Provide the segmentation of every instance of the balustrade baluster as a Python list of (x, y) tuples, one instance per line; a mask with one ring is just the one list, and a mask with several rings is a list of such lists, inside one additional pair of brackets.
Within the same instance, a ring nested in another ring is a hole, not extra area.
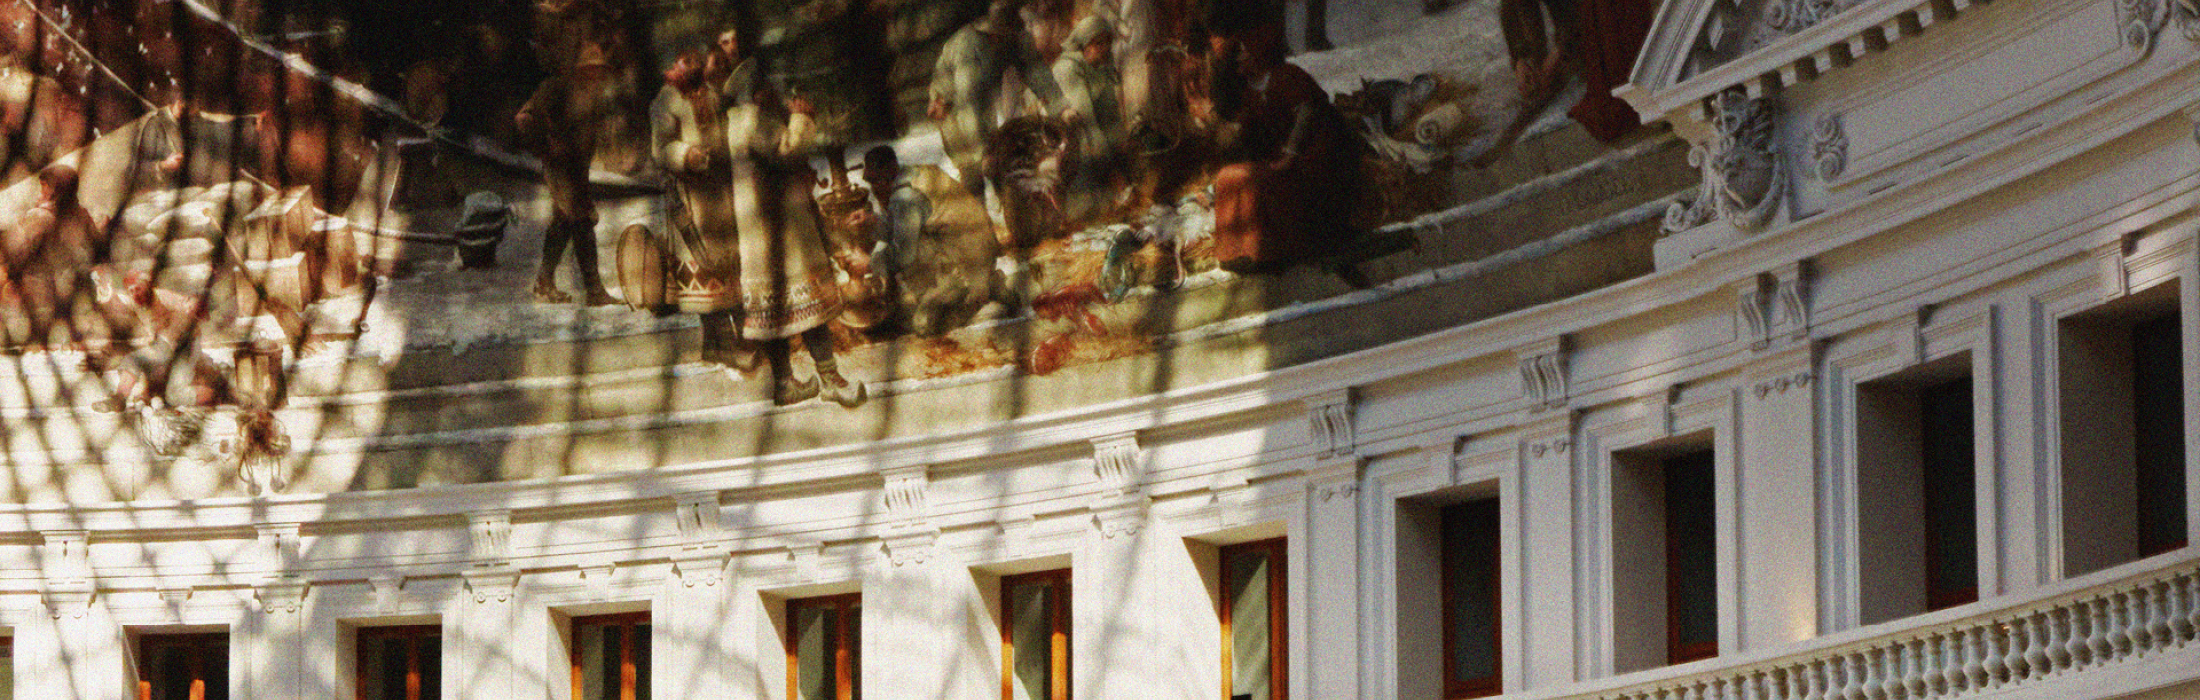
[(1961, 682), (1959, 676), (1962, 667), (1960, 657), (1952, 651), (1954, 642), (1961, 629), (1936, 631), (1930, 635), (1924, 654), (1926, 659), (1925, 672), (1929, 692), (1936, 695), (1952, 692)]
[(1901, 676), (1899, 647), (1891, 644), (1876, 647), (1876, 697), (1894, 700), (1901, 697), (1903, 690), (1903, 680)]
[(1842, 656), (1833, 656), (1820, 659), (1817, 665), (1817, 673), (1814, 680), (1816, 688), (1810, 700), (1840, 700), (1844, 697), (1842, 680), (1844, 672)]
[(1976, 682), (1971, 682), (1971, 674), (1982, 674), (1985, 659), (1978, 655), (1978, 642), (1989, 627), (1972, 626), (1940, 633), (1940, 686), (1939, 693), (1959, 693), (1976, 686)]
[(2188, 642), (2200, 641), (2200, 571), (2191, 571), (2181, 577), (2182, 585), (2181, 605), (2183, 625), (2186, 631), (2184, 637)]
[(2161, 598), (2162, 588), (2167, 580), (2156, 580), (2148, 582), (2134, 592), (2138, 598), (2139, 622), (2135, 624), (2146, 641), (2141, 647), (2142, 653), (2150, 653), (2167, 647), (2175, 641), (2169, 634)]
[(1856, 650), (1846, 655), (1847, 662), (1843, 674), (1844, 691), (1843, 696), (1846, 700), (1865, 700), (1868, 696), (1869, 680), (1866, 676), (1865, 663), (1868, 650)]
[(2188, 587), (2200, 582), (2200, 573), (2188, 572), (2174, 578), (2166, 588), (2167, 618), (2177, 640), (2180, 645), (2193, 640), (2200, 631), (2200, 601), (2200, 591)]
[(2002, 669), (1994, 674), (1996, 681), (2025, 675), (2029, 670), (2019, 670), (2028, 663), (2025, 654), (2030, 645), (2028, 641), (2028, 632), (2021, 628), (2025, 621), (2021, 618), (2006, 618), (2002, 621), (2001, 628), (2004, 645), (2002, 652), (1996, 659), (1998, 665)]
[(2108, 597), (2110, 609), (2110, 640), (2115, 658), (2127, 656), (2142, 648), (2145, 640), (2140, 636), (2142, 624), (2138, 617), (2134, 601), (2135, 589), (2127, 588), (2111, 592)]
[(2000, 674), (1992, 668), (2000, 662), (2000, 656), (1993, 655), (1993, 623), (1988, 623), (1965, 631), (1951, 651), (1962, 659), (1962, 671), (1955, 676), (1959, 686), (1950, 691), (1975, 691), (1984, 687)]
[(1898, 644), (1897, 648), (1902, 657), (1901, 691), (1906, 698), (1923, 697), (1929, 686), (1926, 679), (1926, 669), (1923, 658), (1923, 638), (1913, 637)]
[(1805, 700), (1826, 700), (1828, 691), (1831, 686), (1829, 659), (1819, 658), (1806, 665), (1803, 680), (1807, 690), (1801, 697)]
[(2114, 657), (2116, 650), (2112, 640), (2111, 607), (2109, 597), (2104, 595), (2091, 598), (2087, 607), (2087, 618), (2088, 632), (2085, 641), (2088, 652), (2086, 667), (2092, 667), (2106, 662)]
[(2004, 636), (2009, 628), (2005, 621), (1996, 620), (1968, 629), (1969, 648), (1958, 651), (1965, 656), (1963, 677), (1965, 686), (1971, 689), (1981, 688), (2007, 676), (2008, 670), (2003, 660), (2004, 650), (2011, 642)]
[(2175, 641), (2169, 632), (2166, 619), (2162, 617), (2162, 608), (2159, 596), (2162, 587), (2168, 579), (2154, 579), (2134, 589), (2134, 637), (2145, 641), (2137, 647), (2140, 653), (2145, 654), (2168, 647)]
[(2024, 658), (2027, 671), (2027, 678), (2036, 678), (2046, 676), (2053, 668), (2053, 660), (2049, 650), (2052, 643), (2047, 616), (2037, 610), (2023, 617), (2027, 635), (2027, 640)]
[(2088, 651), (2085, 625), (2087, 620), (2084, 610), (2085, 604), (2083, 600), (2057, 609), (2064, 625), (2063, 654), (2066, 660), (2058, 666), (2058, 670), (2069, 670), (2082, 667), (2088, 657)]

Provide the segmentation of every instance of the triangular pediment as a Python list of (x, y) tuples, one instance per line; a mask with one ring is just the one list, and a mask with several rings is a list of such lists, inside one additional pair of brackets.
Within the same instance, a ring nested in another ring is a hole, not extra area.
[(1990, 0), (1665, 0), (1627, 84), (1616, 92), (1643, 114), (1656, 118), (1704, 101), (1711, 94), (1731, 88), (1744, 87), (1753, 96), (1836, 69)]

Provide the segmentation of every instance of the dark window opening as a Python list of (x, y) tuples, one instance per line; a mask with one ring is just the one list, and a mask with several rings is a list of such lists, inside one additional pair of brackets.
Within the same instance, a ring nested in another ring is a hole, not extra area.
[(1718, 649), (1718, 616), (1716, 592), (1714, 453), (1706, 449), (1667, 457), (1663, 461), (1667, 599), (1668, 663), (1677, 664), (1716, 656)]
[(357, 634), (356, 696), (358, 700), (434, 700), (440, 697), (441, 632), (440, 625), (422, 625), (361, 628)]
[(229, 697), (228, 672), (229, 641), (227, 632), (147, 634), (138, 639), (138, 696), (140, 700), (225, 700)]
[(1442, 576), (1445, 659), (1445, 696), (1456, 699), (1495, 695), (1501, 691), (1501, 623), (1499, 502), (1495, 499), (1481, 499), (1442, 509)]
[(1926, 608), (1936, 610), (1970, 603), (1978, 600), (1977, 575), (1976, 477), (1972, 381), (1969, 376), (1929, 386), (1920, 391), (1919, 403), (1925, 533)]
[(2134, 324), (2131, 331), (2133, 383), (2133, 415), (2138, 556), (2146, 557), (2183, 548), (2187, 543), (2184, 389), (2180, 316), (2173, 312)]

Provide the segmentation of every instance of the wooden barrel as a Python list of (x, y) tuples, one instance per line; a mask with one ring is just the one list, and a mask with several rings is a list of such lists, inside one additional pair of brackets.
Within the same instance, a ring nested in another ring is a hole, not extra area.
[(636, 223), (626, 227), (620, 237), (617, 256), (618, 278), (622, 296), (629, 307), (639, 310), (654, 311), (667, 304), (667, 267), (665, 253), (646, 224)]

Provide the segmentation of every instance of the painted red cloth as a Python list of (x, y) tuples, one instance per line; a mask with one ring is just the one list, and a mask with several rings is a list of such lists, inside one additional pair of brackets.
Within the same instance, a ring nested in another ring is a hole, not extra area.
[(1244, 270), (1270, 269), (1306, 261), (1349, 237), (1351, 216), (1358, 200), (1359, 150), (1350, 131), (1317, 83), (1302, 68), (1280, 62), (1247, 81), (1235, 157), (1218, 170), (1215, 182), (1216, 256), (1228, 268)]
[(1659, 0), (1581, 0), (1577, 19), (1582, 25), (1576, 59), (1587, 90), (1584, 96), (1568, 113), (1598, 140), (1609, 142), (1618, 139), (1641, 125), (1641, 118), (1629, 104), (1611, 95), (1612, 90), (1627, 83), (1638, 53), (1645, 41)]

